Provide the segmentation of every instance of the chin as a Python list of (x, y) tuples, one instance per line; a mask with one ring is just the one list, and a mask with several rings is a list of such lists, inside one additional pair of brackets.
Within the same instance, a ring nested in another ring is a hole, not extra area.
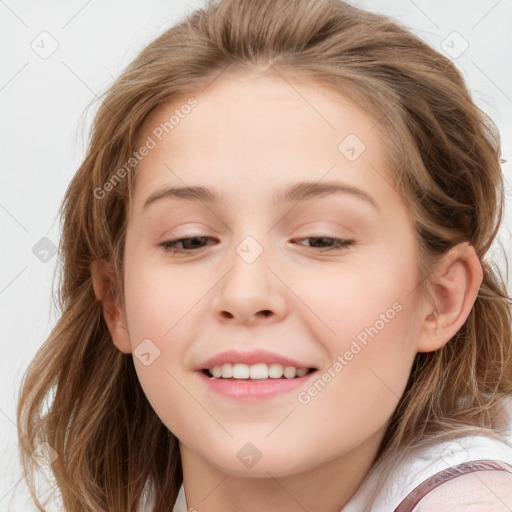
[(279, 478), (301, 473), (315, 467), (319, 462), (314, 460), (315, 454), (305, 453), (300, 447), (274, 446), (269, 442), (265, 447), (249, 441), (233, 447), (227, 447), (220, 443), (216, 446), (223, 447), (220, 452), (212, 455), (211, 451), (204, 455), (206, 460), (220, 471), (241, 477), (264, 478), (274, 477)]

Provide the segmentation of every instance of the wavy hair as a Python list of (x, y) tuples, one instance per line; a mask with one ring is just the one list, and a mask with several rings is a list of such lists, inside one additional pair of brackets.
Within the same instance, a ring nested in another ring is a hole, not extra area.
[[(257, 68), (280, 74), (284, 79), (321, 84), (351, 98), (364, 111), (376, 119), (385, 136), (390, 172), (415, 224), (421, 293), (428, 293), (429, 276), (439, 259), (457, 243), (466, 241), (473, 245), (483, 265), (483, 283), (466, 322), (447, 344), (435, 352), (417, 354), (405, 391), (389, 422), (374, 464), (391, 464), (414, 447), (464, 433), (481, 433), (505, 440), (506, 430), (502, 408), (512, 393), (512, 305), (501, 270), (485, 258), (502, 222), (504, 203), (499, 134), (491, 119), (475, 105), (462, 76), (453, 63), (393, 19), (358, 9), (339, 0), (208, 0), (203, 7), (187, 15), (143, 49), (102, 97), (92, 125), (85, 158), (68, 186), (60, 210), (62, 234), (59, 247), (60, 277), (57, 298), (60, 318), (23, 375), (17, 413), (20, 455), (31, 496), (41, 511), (45, 506), (39, 500), (33, 477), (39, 468), (31, 453), (44, 442), (58, 455), (49, 467), (63, 508), (68, 512), (91, 511), (123, 512), (140, 510), (150, 489), (155, 512), (171, 509), (183, 479), (178, 440), (163, 424), (150, 405), (138, 381), (132, 357), (115, 348), (93, 289), (90, 263), (101, 258), (112, 263), (112, 289), (123, 298), (123, 258), (127, 207), (131, 201), (135, 172), (125, 171), (119, 180), (119, 170), (132, 157), (143, 124), (155, 108), (199, 92), (228, 68), (239, 73)], [(108, 182), (115, 184), (100, 199), (98, 192)]]

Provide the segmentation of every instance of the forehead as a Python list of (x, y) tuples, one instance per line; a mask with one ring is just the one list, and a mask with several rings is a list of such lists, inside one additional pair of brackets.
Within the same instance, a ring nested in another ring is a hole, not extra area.
[[(193, 94), (183, 96), (156, 109), (146, 122), (139, 138), (139, 146), (152, 137), (155, 144), (136, 168), (135, 209), (141, 210), (145, 197), (164, 183), (178, 186), (203, 185), (222, 190), (231, 190), (254, 195), (260, 192), (268, 196), (276, 188), (282, 188), (291, 182), (341, 179), (355, 186), (375, 182), (379, 172), (384, 174), (384, 141), (375, 120), (364, 112), (346, 96), (312, 82), (291, 81), (276, 74), (256, 72), (248, 74), (232, 73), (219, 76), (204, 89)], [(184, 107), (191, 97), (195, 102), (194, 108)]]

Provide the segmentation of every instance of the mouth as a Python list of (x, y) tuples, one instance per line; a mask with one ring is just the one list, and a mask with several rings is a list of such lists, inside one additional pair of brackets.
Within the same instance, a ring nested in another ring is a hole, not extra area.
[(226, 363), (201, 370), (204, 375), (212, 379), (218, 379), (236, 381), (268, 381), (282, 379), (299, 379), (318, 370), (315, 368), (299, 368), (291, 366), (287, 366), (277, 363), (268, 364), (264, 363), (259, 363), (251, 365), (237, 363), (237, 364)]
[(276, 363), (268, 365), (264, 363), (250, 365), (225, 363), (225, 364), (203, 369), (196, 372), (206, 387), (213, 393), (210, 397), (221, 397), (241, 403), (263, 401), (282, 396), (286, 397), (289, 393), (307, 384), (307, 383), (318, 370), (314, 368), (300, 368), (284, 366)]
[(281, 396), (286, 399), (290, 392), (306, 385), (318, 371), (318, 367), (312, 364), (313, 358), (294, 359), (281, 353), (254, 347), (250, 350), (235, 347), (204, 360), (196, 366), (195, 373), (214, 401), (219, 398), (247, 402), (266, 400)]

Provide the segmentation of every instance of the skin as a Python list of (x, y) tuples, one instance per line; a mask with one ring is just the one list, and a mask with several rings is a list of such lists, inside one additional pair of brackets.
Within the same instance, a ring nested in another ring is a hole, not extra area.
[[(472, 246), (463, 243), (450, 251), (433, 274), (432, 300), (416, 297), (419, 281), (413, 224), (385, 164), (385, 136), (378, 125), (347, 98), (310, 83), (290, 84), (275, 74), (224, 74), (195, 96), (199, 104), (139, 163), (126, 236), (123, 304), (118, 304), (108, 290), (108, 263), (94, 262), (93, 283), (116, 347), (129, 354), (148, 337), (161, 353), (148, 367), (133, 356), (139, 380), (156, 413), (180, 441), (187, 505), (201, 511), (339, 511), (356, 491), (371, 466), (388, 421), (405, 387), (415, 354), (438, 349), (454, 335), (467, 318), (481, 282), (481, 266)], [(201, 361), (229, 348), (262, 348), (312, 364), (321, 375), (350, 347), (353, 340), (397, 302), (402, 308), (307, 405), (297, 402), (299, 389), (265, 401), (241, 403), (211, 393), (193, 370)], [(374, 199), (379, 209), (347, 193), (287, 203), (272, 203), (274, 190), (299, 181), (339, 181), (362, 189)], [(146, 198), (164, 185), (201, 185), (215, 188), (225, 196), (218, 205), (180, 199), (163, 199), (142, 210)], [(201, 235), (201, 248), (184, 255), (167, 253), (159, 243)], [(185, 101), (156, 109), (139, 136), (141, 143)], [(338, 149), (339, 144), (352, 132), (367, 146), (356, 161), (349, 161)], [(264, 251), (250, 264), (235, 252), (246, 236), (254, 237)], [(325, 253), (315, 235), (355, 240), (355, 245)], [(249, 441), (261, 452), (261, 459), (250, 468), (242, 464), (236, 453)]]

